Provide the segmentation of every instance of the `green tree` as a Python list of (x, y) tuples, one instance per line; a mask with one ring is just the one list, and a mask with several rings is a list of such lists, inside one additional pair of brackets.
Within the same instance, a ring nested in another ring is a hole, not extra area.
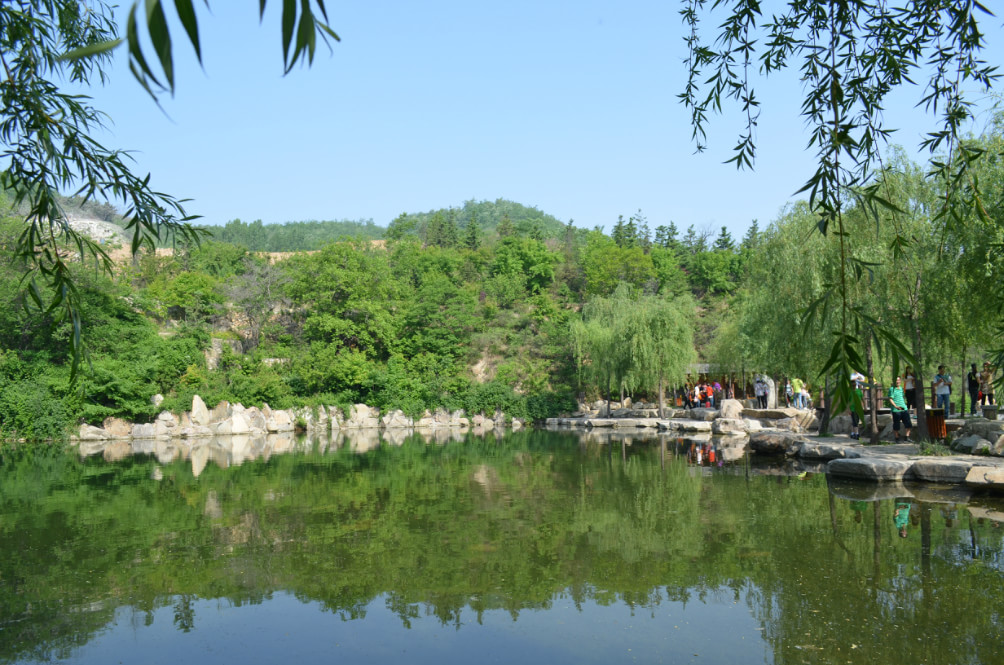
[[(28, 0), (16, 3), (0, 3), (0, 57), (4, 66), (0, 128), (6, 164), (0, 183), (12, 196), (14, 205), (24, 209), (24, 230), (12, 252), (23, 267), (29, 292), (36, 305), (64, 318), (73, 329), (68, 341), (76, 364), (82, 349), (80, 295), (69, 266), (70, 256), (88, 257), (110, 272), (110, 261), (102, 248), (70, 227), (58, 192), (73, 189), (86, 201), (114, 202), (125, 206), (126, 229), (132, 236), (132, 252), (144, 245), (151, 247), (168, 236), (196, 243), (202, 234), (177, 199), (151, 189), (149, 176), (134, 175), (123, 152), (107, 148), (93, 139), (92, 133), (103, 125), (103, 116), (84, 96), (65, 93), (58, 87), (63, 80), (83, 85), (106, 79), (110, 50), (120, 44), (111, 6), (100, 0), (85, 3), (78, 0)], [(143, 88), (153, 96), (155, 90), (174, 90), (173, 49), (163, 2), (147, 2), (141, 13), (137, 1), (129, 11), (126, 30), (131, 70)], [(318, 35), (323, 40), (338, 37), (315, 13), (313, 1), (284, 3), (282, 41), (286, 72), (301, 58), (312, 61)], [(201, 59), (198, 22), (191, 0), (175, 0), (174, 7), (197, 57)], [(150, 43), (157, 61), (145, 57), (143, 43)], [(320, 18), (325, 16), (323, 2), (316, 3)], [(258, 3), (263, 16), (266, 1)]]
[[(691, 113), (692, 130), (699, 150), (703, 149), (708, 116), (730, 99), (738, 105), (745, 122), (731, 160), (738, 168), (752, 167), (756, 156), (755, 132), (761, 108), (751, 80), (758, 61), (760, 74), (768, 75), (790, 67), (799, 69), (804, 93), (800, 111), (811, 131), (807, 147), (816, 153), (816, 168), (800, 191), (809, 192), (809, 205), (821, 234), (830, 235), (840, 251), (837, 276), (817, 301), (822, 313), (835, 315), (840, 325), (824, 370), (835, 370), (838, 377), (837, 404), (847, 404), (852, 397), (849, 372), (865, 370), (859, 331), (866, 315), (852, 298), (853, 282), (870, 271), (850, 256), (847, 211), (862, 197), (867, 207), (890, 205), (876, 176), (891, 128), (885, 112), (890, 96), (922, 80), (920, 104), (937, 117), (937, 128), (925, 135), (920, 147), (930, 153), (929, 176), (945, 189), (934, 216), (945, 232), (967, 222), (969, 210), (985, 216), (985, 194), (973, 172), (984, 151), (965, 140), (966, 125), (973, 117), (973, 95), (985, 94), (999, 77), (998, 69), (981, 58), (987, 38), (980, 20), (992, 15), (978, 0), (955, 1), (921, 0), (899, 9), (878, 1), (820, 3), (791, 0), (770, 19), (764, 20), (759, 3), (743, 1), (727, 5), (684, 0), (682, 14), (688, 29), (687, 81), (680, 98)], [(703, 18), (718, 12), (715, 37), (708, 43), (700, 30)]]

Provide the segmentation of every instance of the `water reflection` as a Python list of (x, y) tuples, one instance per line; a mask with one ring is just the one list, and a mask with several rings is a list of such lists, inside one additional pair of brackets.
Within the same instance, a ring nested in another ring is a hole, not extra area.
[[(751, 663), (1000, 662), (1004, 505), (956, 488), (837, 482), (786, 462), (764, 467), (739, 452), (739, 441), (720, 438), (526, 432), (496, 437), (439, 431), (391, 440), (344, 433), (336, 437), (140, 442), (83, 457), (41, 454), (3, 459), (0, 476), (0, 662), (51, 660), (85, 662), (232, 659), (241, 654), (259, 662), (291, 656), (359, 659), (453, 662), (521, 657), (531, 662), (688, 661)], [(896, 503), (909, 505), (905, 538), (899, 537)]]

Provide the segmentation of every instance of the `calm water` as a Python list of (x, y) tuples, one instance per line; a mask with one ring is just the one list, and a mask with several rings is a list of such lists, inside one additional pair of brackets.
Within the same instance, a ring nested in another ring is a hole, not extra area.
[(193, 474), (192, 460), (162, 464), (150, 455), (115, 461), (55, 454), (7, 455), (0, 466), (0, 662), (135, 663), (545, 663), (934, 664), (1003, 663), (1004, 507), (1000, 500), (922, 486), (832, 485), (822, 474), (756, 465), (719, 446), (714, 464), (695, 465), (689, 445), (672, 440), (605, 441), (549, 432), (524, 432), (497, 439), (472, 437), (435, 446), (416, 438), (359, 452), (358, 447), (302, 445), (297, 451), (223, 468), (211, 462)]

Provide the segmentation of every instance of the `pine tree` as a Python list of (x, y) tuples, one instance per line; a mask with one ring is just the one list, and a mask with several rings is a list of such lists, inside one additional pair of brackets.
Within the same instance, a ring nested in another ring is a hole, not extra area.
[(475, 251), (480, 247), (480, 231), (478, 225), (476, 212), (473, 208), (465, 230), (464, 241), (464, 245), (468, 250)]

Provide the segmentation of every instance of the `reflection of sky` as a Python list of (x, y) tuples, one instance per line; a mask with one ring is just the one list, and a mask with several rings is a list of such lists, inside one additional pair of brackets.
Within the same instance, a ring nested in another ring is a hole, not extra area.
[(473, 609), (462, 614), (460, 628), (427, 614), (422, 606), (408, 629), (380, 597), (368, 605), (363, 619), (349, 620), (322, 610), (318, 602), (303, 603), (289, 594), (276, 594), (259, 605), (235, 606), (216, 600), (194, 602), (194, 629), (183, 633), (174, 625), (174, 608), (170, 605), (156, 610), (149, 626), (145, 614), (120, 609), (113, 625), (63, 662), (84, 664), (137, 663), (145, 664), (254, 663), (479, 663), (727, 663), (734, 664), (770, 662), (770, 655), (743, 596), (735, 603), (731, 590), (717, 597), (710, 593), (706, 602), (692, 601), (685, 605), (667, 600), (651, 608), (631, 608), (619, 602), (603, 606), (587, 601), (578, 609), (570, 598), (556, 598), (550, 609), (522, 611), (515, 622), (506, 610), (484, 611), (480, 625)]

